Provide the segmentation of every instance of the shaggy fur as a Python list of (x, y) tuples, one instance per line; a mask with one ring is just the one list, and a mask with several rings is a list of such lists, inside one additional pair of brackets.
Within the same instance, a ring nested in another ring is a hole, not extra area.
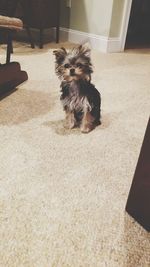
[(90, 56), (90, 49), (82, 45), (76, 48), (67, 53), (67, 51), (63, 48), (53, 51), (56, 58), (56, 73), (61, 80), (61, 99), (64, 109), (66, 113), (66, 121), (65, 126), (71, 129), (77, 126), (80, 126), (82, 132), (87, 133), (94, 129), (98, 125), (100, 124), (100, 115), (101, 99), (100, 94), (93, 84), (91, 82), (91, 73), (93, 72), (92, 67)]

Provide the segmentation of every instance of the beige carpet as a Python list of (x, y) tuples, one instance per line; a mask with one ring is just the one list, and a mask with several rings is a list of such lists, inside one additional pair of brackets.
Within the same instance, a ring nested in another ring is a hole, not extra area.
[[(37, 48), (33, 50), (29, 48), (27, 44), (16, 43), (14, 49), (13, 60), (20, 62), (23, 69), (28, 72), (29, 80), (21, 86), (14, 93), (3, 99), (0, 103), (0, 235), (0, 267), (150, 267), (150, 235), (130, 217), (124, 211), (130, 187), (133, 177), (150, 112), (150, 56), (149, 51), (131, 51), (119, 54), (102, 54), (97, 51), (92, 51), (92, 58), (95, 68), (93, 76), (93, 81), (102, 94), (102, 124), (89, 134), (81, 134), (79, 130), (64, 130), (63, 125), (64, 114), (59, 99), (59, 82), (54, 72), (54, 58), (51, 51), (57, 46), (55, 44), (47, 45), (41, 50)], [(0, 47), (0, 61), (4, 62), (5, 46)], [(70, 46), (66, 42), (65, 47)]]

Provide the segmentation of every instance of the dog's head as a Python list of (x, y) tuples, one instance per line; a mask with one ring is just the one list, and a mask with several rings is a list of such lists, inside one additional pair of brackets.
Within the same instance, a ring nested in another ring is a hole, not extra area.
[(73, 48), (71, 51), (67, 52), (65, 48), (61, 48), (53, 51), (54, 56), (55, 54), (56, 62), (56, 74), (62, 79), (68, 81), (83, 79), (86, 80), (90, 80), (91, 75), (92, 71), (92, 66), (91, 62), (90, 53), (91, 52), (90, 48), (85, 45), (81, 45), (76, 48)]

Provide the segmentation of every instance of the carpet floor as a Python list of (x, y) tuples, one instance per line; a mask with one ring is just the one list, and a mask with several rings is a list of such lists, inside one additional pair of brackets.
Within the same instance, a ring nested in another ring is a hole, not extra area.
[[(125, 207), (140, 151), (150, 112), (150, 55), (148, 50), (135, 51), (113, 54), (103, 54), (95, 50), (92, 51), (92, 59), (94, 67), (93, 82), (101, 93), (102, 99), (102, 124), (89, 134), (81, 134), (79, 129), (67, 130), (63, 127), (64, 113), (59, 100), (60, 92), (59, 82), (54, 71), (54, 57), (52, 53), (53, 49), (59, 46), (54, 43), (48, 44), (41, 50), (37, 48), (33, 50), (27, 44), (15, 42), (12, 60), (20, 62), (22, 69), (27, 71), (29, 77), (28, 81), (18, 87), (16, 91), (1, 100), (0, 105), (0, 237), (0, 267), (150, 267), (150, 235), (137, 223), (125, 213)], [(5, 54), (5, 46), (0, 47), (0, 62), (4, 62)], [(67, 42), (59, 45), (68, 48), (73, 46)]]

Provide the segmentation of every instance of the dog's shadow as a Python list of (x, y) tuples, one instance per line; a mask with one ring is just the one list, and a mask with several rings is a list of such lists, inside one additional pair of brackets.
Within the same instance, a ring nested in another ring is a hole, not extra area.
[(97, 128), (101, 127), (100, 128), (104, 130), (104, 129), (109, 128), (110, 125), (112, 120), (111, 114), (102, 114), (101, 121), (101, 123), (99, 127)]
[[(78, 135), (82, 134), (79, 127), (71, 129), (69, 129), (65, 128), (64, 124), (64, 120), (58, 120), (56, 121), (50, 121), (43, 123), (43, 125), (51, 128), (55, 131), (56, 134), (64, 136), (67, 135), (72, 135), (70, 134)], [(112, 114), (105, 114), (102, 116), (101, 125), (98, 126), (91, 132), (96, 131), (103, 130), (107, 128), (109, 128), (109, 127), (111, 123), (112, 118)]]
[(55, 133), (62, 136), (74, 134), (76, 135), (80, 135), (81, 133), (79, 128), (77, 128), (69, 129), (65, 128), (64, 124), (64, 120), (59, 120), (55, 121), (50, 121), (43, 123), (43, 125), (51, 128), (55, 131)]
[(119, 113), (115, 112), (110, 113), (106, 113), (102, 112), (101, 119), (101, 124), (98, 128), (98, 129), (101, 128), (99, 129), (104, 130), (108, 128), (115, 123), (118, 119)]

